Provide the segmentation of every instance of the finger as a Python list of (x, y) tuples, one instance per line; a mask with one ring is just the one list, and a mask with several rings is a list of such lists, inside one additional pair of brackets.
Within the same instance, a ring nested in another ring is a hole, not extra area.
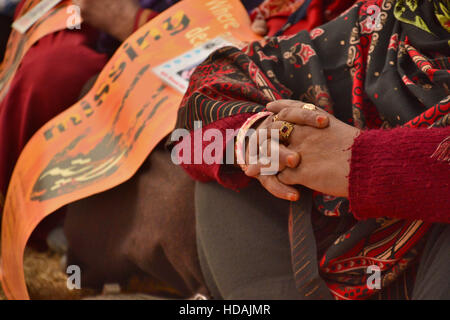
[[(296, 152), (289, 149), (283, 145), (278, 145), (277, 148), (273, 147), (275, 141), (268, 140), (271, 141), (272, 147), (269, 147), (269, 150), (263, 151), (260, 152), (260, 160), (264, 158), (269, 160), (269, 162), (258, 161), (258, 163), (250, 164), (245, 171), (246, 176), (255, 177), (261, 174), (261, 169), (266, 168), (266, 169), (274, 172), (274, 174), (282, 170), (287, 167), (292, 168), (297, 168), (301, 161), (300, 155)], [(276, 156), (275, 152), (278, 152), (278, 156)], [(265, 146), (268, 143), (264, 143)]]
[(266, 140), (267, 132), (268, 132), (267, 127), (273, 123), (272, 116), (269, 116), (263, 120), (263, 121), (256, 130), (252, 128), (249, 129), (246, 135), (247, 140), (248, 138), (248, 143), (246, 143), (246, 163), (248, 163), (249, 159), (257, 157), (258, 151), (258, 146), (260, 145), (260, 141)]
[(285, 146), (281, 144), (279, 145), (280, 159), (280, 163), (282, 163), (286, 167), (293, 168), (297, 168), (300, 164), (301, 162), (301, 158), (299, 153), (292, 150)]
[(276, 113), (278, 113), (285, 108), (300, 108), (307, 103), (301, 101), (295, 100), (285, 99), (281, 99), (268, 103), (266, 106), (269, 111)]
[[(246, 153), (246, 164), (257, 164), (259, 159), (263, 156), (268, 158), (271, 154), (271, 145), (272, 141), (270, 141), (272, 131), (278, 133), (282, 123), (269, 122), (265, 128), (259, 129), (249, 138), (249, 141), (246, 147), (247, 148)], [(263, 153), (263, 155), (260, 154)]]
[(245, 148), (246, 148), (246, 164), (256, 164), (257, 162), (259, 151), (259, 141), (258, 137), (260, 136), (259, 134), (259, 130), (252, 135), (251, 135)]
[(283, 126), (284, 125), (283, 121), (276, 121), (269, 124), (266, 129), (266, 135), (261, 137), (260, 141), (261, 140), (271, 139), (274, 141), (279, 142), (280, 140), (280, 130)]
[(277, 175), (278, 181), (286, 185), (295, 185), (302, 184), (301, 173), (297, 168), (296, 170), (289, 168), (287, 168), (281, 172)]
[(296, 168), (300, 163), (300, 155), (296, 152), (290, 149), (284, 145), (278, 142), (271, 139), (267, 139), (270, 143), (265, 142), (260, 150), (260, 157), (261, 159), (265, 158), (270, 160), (266, 163), (262, 162), (262, 164), (267, 166), (272, 164), (272, 162), (277, 162), (282, 169), (281, 170), (285, 167)]
[(259, 176), (258, 179), (265, 189), (269, 191), (270, 193), (276, 197), (290, 201), (297, 201), (300, 195), (298, 190), (292, 187), (283, 184), (278, 180), (276, 176)]
[[(302, 129), (302, 127), (300, 126), (296, 126), (295, 124), (288, 121), (275, 121), (270, 124), (267, 128), (267, 139), (271, 139), (277, 143), (285, 145), (289, 145), (291, 143), (293, 135), (294, 135), (296, 131)], [(293, 125), (295, 126), (289, 135), (289, 136), (282, 141), (281, 140), (281, 131), (284, 127), (288, 125), (284, 122), (288, 122)]]
[(329, 123), (329, 119), (328, 114), (323, 111), (319, 109), (315, 110), (309, 110), (301, 108), (285, 108), (278, 113), (278, 121), (285, 121), (300, 125), (304, 125), (319, 128), (319, 129), (328, 127)]
[(261, 165), (259, 164), (252, 164), (251, 166), (250, 164), (244, 172), (247, 176), (256, 178), (257, 177), (259, 176), (261, 169)]

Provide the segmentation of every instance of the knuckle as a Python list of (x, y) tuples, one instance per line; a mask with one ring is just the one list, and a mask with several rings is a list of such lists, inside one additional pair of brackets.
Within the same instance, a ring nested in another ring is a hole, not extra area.
[(318, 114), (316, 111), (314, 111), (302, 109), (303, 114), (303, 118), (305, 122), (310, 125), (315, 125), (316, 121), (316, 118)]
[(279, 117), (283, 118), (283, 119), (287, 117), (288, 116), (290, 111), (288, 110), (291, 110), (286, 108), (282, 110), (281, 110), (279, 114)]
[(310, 111), (307, 116), (308, 120), (309, 121), (310, 121), (313, 126), (316, 122), (316, 119), (318, 115), (318, 113), (314, 111)]
[(302, 120), (307, 119), (310, 113), (309, 114), (308, 110), (306, 110), (302, 108), (300, 109), (298, 109), (298, 114), (299, 116)]
[(299, 101), (288, 99), (286, 99), (285, 102), (287, 104), (290, 106), (294, 107), (298, 105)]

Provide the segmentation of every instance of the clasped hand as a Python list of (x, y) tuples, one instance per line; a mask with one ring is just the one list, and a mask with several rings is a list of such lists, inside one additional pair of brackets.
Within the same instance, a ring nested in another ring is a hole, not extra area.
[[(268, 104), (267, 109), (274, 113), (274, 115), (267, 118), (257, 127), (255, 134), (260, 130), (264, 129), (268, 131), (267, 139), (258, 141), (260, 148), (266, 148), (269, 153), (271, 149), (278, 150), (279, 172), (275, 175), (261, 175), (261, 169), (272, 165), (271, 163), (267, 164), (267, 156), (263, 164), (260, 162), (248, 165), (244, 174), (257, 179), (271, 193), (275, 196), (286, 200), (295, 201), (299, 199), (299, 191), (292, 185), (302, 185), (314, 190), (330, 195), (348, 197), (348, 178), (350, 170), (351, 150), (354, 140), (361, 131), (356, 128), (348, 125), (321, 109), (313, 110), (303, 109), (304, 102), (289, 100), (278, 100)], [(285, 144), (280, 144), (278, 140), (270, 135), (271, 130), (279, 130), (283, 125), (284, 121), (295, 124), (294, 128)], [(253, 155), (251, 150), (246, 150), (248, 159)], [(269, 148), (272, 143), (277, 143), (279, 148)], [(278, 115), (274, 122), (275, 113)]]

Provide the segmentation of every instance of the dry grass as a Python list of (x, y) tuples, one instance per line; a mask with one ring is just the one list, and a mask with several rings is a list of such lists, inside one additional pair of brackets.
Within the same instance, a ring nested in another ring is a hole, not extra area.
[[(151, 279), (134, 277), (130, 279), (128, 284), (121, 293), (112, 295), (104, 294), (99, 296), (100, 292), (88, 289), (68, 291), (66, 284), (67, 276), (62, 270), (60, 266), (61, 255), (50, 252), (38, 252), (29, 248), (25, 251), (24, 260), (24, 272), (30, 298), (34, 300), (76, 300), (89, 297), (92, 299), (123, 300), (134, 299), (132, 300), (151, 299), (158, 299), (154, 296), (168, 296), (177, 297), (176, 291)], [(0, 300), (5, 300), (6, 298), (0, 285)]]
[[(31, 249), (27, 249), (24, 256), (24, 271), (28, 289), (31, 299), (42, 300), (56, 300), (60, 299), (69, 300), (73, 300), (80, 299), (86, 296), (95, 294), (90, 290), (75, 290), (71, 291), (66, 288), (66, 274), (62, 272), (60, 265), (61, 256), (57, 254), (49, 252), (38, 252)], [(0, 287), (0, 300), (6, 299), (2, 289)]]
[(0, 300), (6, 300), (6, 296), (5, 296), (2, 288), (0, 285)]

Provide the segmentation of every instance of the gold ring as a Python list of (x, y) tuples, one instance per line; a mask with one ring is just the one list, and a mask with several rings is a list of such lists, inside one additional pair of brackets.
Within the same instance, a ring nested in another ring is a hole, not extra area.
[(301, 107), (304, 109), (308, 110), (313, 111), (317, 110), (317, 107), (315, 105), (311, 104), (307, 103), (309, 104), (305, 104)]
[(272, 122), (274, 122), (278, 121), (279, 115), (277, 114), (272, 118)]
[(290, 136), (294, 128), (294, 126), (292, 123), (284, 121), (280, 129), (279, 130), (279, 134), (280, 140), (283, 144), (287, 144)]

